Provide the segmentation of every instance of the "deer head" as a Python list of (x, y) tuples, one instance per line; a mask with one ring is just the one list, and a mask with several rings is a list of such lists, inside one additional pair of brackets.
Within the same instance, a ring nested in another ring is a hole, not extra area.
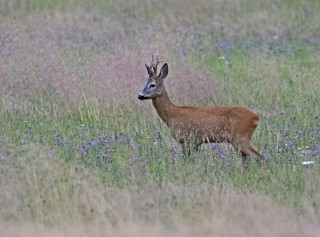
[(168, 73), (168, 65), (165, 63), (162, 67), (159, 74), (157, 76), (157, 67), (160, 62), (158, 56), (155, 64), (153, 61), (153, 57), (152, 55), (152, 60), (150, 65), (145, 64), (148, 74), (148, 80), (144, 88), (140, 94), (139, 93), (138, 99), (142, 100), (151, 99), (161, 96), (164, 90), (163, 81), (166, 77)]

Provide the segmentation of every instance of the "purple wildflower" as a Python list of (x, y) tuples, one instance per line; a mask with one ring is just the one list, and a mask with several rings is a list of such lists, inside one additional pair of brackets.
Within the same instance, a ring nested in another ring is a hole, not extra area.
[(290, 147), (294, 146), (296, 142), (293, 140), (292, 140), (289, 145)]
[(212, 143), (211, 145), (211, 149), (215, 149), (217, 147), (217, 143)]
[(122, 143), (123, 141), (123, 140), (120, 136), (117, 140), (118, 143)]
[(233, 46), (231, 42), (232, 41), (230, 41), (226, 39), (225, 39), (221, 41), (219, 45), (219, 47), (223, 50), (229, 50), (233, 48)]
[(268, 159), (268, 154), (264, 153), (263, 156), (265, 161), (266, 160)]

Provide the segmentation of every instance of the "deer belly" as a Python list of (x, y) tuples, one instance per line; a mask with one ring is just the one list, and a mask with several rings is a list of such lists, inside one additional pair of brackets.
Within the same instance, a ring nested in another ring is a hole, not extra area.
[(230, 135), (229, 128), (228, 126), (213, 126), (202, 124), (202, 126), (199, 126), (199, 124), (190, 124), (187, 126), (182, 126), (182, 124), (179, 125), (181, 126), (176, 126), (172, 128), (173, 136), (175, 139), (181, 143), (183, 141), (191, 142), (200, 144), (203, 143), (215, 143), (222, 142), (228, 140), (229, 140)]
[(224, 130), (220, 130), (213, 129), (209, 130), (205, 130), (202, 132), (200, 132), (196, 133), (196, 137), (197, 143), (201, 144), (202, 143), (216, 143), (223, 142), (229, 139), (229, 135), (228, 131)]

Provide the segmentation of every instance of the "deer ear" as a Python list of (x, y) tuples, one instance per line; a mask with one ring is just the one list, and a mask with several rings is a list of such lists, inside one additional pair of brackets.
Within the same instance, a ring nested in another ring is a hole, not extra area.
[(162, 67), (159, 74), (159, 77), (163, 79), (167, 77), (168, 73), (168, 66), (166, 62)]

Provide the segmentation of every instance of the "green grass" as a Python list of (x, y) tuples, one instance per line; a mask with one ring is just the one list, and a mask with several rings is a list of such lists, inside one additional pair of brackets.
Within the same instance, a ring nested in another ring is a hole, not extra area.
[[(23, 117), (18, 113), (3, 114), (1, 123), (7, 125), (2, 129), (10, 142), (7, 146), (11, 150), (16, 150), (18, 155), (23, 155), (24, 149), (19, 152), (16, 148), (28, 146), (28, 144), (36, 144), (50, 147), (59, 157), (68, 162), (82, 163), (98, 169), (105, 185), (117, 187), (126, 187), (132, 183), (141, 184), (146, 179), (151, 179), (158, 186), (163, 182), (188, 183), (191, 179), (196, 185), (205, 182), (212, 185), (218, 182), (233, 184), (243, 190), (248, 190), (273, 195), (282, 202), (291, 205), (302, 205), (304, 201), (301, 195), (308, 199), (309, 193), (305, 186), (305, 176), (317, 171), (317, 168), (306, 169), (301, 164), (304, 147), (316, 147), (317, 141), (313, 139), (312, 130), (319, 128), (319, 120), (312, 120), (316, 112), (309, 114), (294, 115), (299, 107), (280, 116), (281, 109), (286, 110), (286, 103), (276, 108), (278, 112), (269, 117), (263, 119), (253, 142), (260, 146), (260, 150), (268, 155), (266, 172), (262, 172), (254, 163), (250, 170), (244, 173), (237, 170), (237, 155), (230, 148), (217, 151), (232, 157), (231, 159), (215, 158), (216, 152), (206, 149), (196, 157), (185, 158), (181, 156), (181, 152), (178, 144), (174, 142), (170, 135), (167, 127), (163, 126), (157, 127), (157, 117), (148, 124), (141, 122), (150, 119), (142, 115), (132, 120), (126, 118), (120, 122), (115, 118), (110, 117), (108, 123), (101, 122), (109, 116), (103, 113), (98, 115), (97, 110), (103, 111), (103, 108), (87, 107), (82, 107), (71, 115), (67, 114), (54, 118), (34, 112)], [(244, 84), (245, 80), (236, 72), (245, 65), (236, 61), (232, 71), (240, 77), (238, 86)], [(133, 110), (128, 109), (124, 114), (134, 114)], [(293, 148), (288, 146), (290, 142), (294, 142)], [(268, 143), (268, 146), (263, 149), (264, 143)], [(289, 90), (284, 96), (290, 96)], [(291, 101), (295, 100), (291, 93)], [(233, 95), (237, 98), (236, 90)], [(286, 80), (283, 85), (287, 86)], [(232, 103), (240, 102), (236, 100)]]

